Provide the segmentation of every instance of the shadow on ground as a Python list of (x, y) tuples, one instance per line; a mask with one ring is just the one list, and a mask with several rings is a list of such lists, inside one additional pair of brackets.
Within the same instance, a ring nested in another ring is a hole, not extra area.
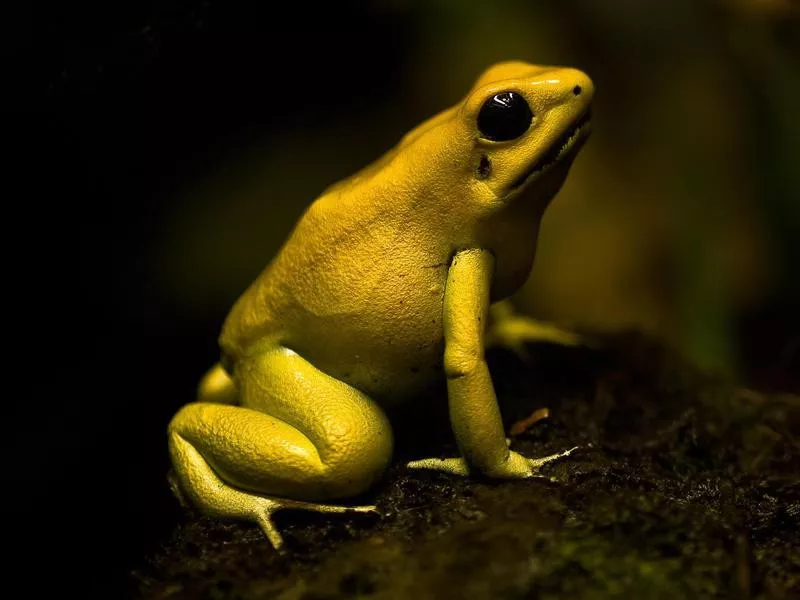
[[(585, 450), (542, 471), (549, 479), (501, 482), (467, 480), (430, 472), (410, 472), (399, 465), (413, 454), (401, 442), (396, 465), (372, 497), (383, 516), (324, 516), (286, 511), (277, 517), (289, 552), (278, 556), (255, 526), (212, 521), (187, 512), (168, 539), (131, 574), (130, 591), (139, 598), (272, 598), (314, 600), (359, 597), (382, 598), (671, 598), (800, 598), (800, 438), (800, 396), (768, 395), (736, 388), (698, 373), (663, 348), (634, 334), (602, 338), (599, 350), (536, 347), (529, 368), (501, 351), (489, 357), (507, 425), (525, 420), (536, 408), (549, 407), (551, 418), (533, 423), (511, 446), (529, 456), (540, 456), (580, 444)], [(436, 419), (407, 423), (412, 439), (429, 439), (428, 451), (444, 456), (455, 452), (445, 430)]]

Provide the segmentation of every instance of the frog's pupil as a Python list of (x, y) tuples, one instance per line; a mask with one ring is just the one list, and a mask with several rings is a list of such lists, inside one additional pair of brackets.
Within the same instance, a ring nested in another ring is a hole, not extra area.
[(505, 141), (517, 138), (527, 131), (533, 119), (533, 115), (528, 104), (520, 94), (513, 92), (504, 92), (495, 95), (485, 102), (478, 115), (478, 129), (484, 138), (494, 141)]

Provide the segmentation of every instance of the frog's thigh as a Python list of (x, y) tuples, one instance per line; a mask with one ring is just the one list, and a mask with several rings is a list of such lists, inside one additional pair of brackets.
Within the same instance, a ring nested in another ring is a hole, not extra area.
[(322, 373), (296, 354), (286, 349), (275, 349), (237, 365), (237, 378), (242, 406), (197, 403), (183, 408), (176, 419), (182, 437), (196, 448), (222, 479), (235, 486), (267, 495), (312, 500), (348, 497), (364, 491), (381, 476), (391, 459), (392, 439), (390, 427), (380, 408), (358, 391)]
[(303, 434), (311, 443), (325, 469), (326, 489), (335, 490), (335, 495), (326, 494), (325, 497), (347, 496), (361, 492), (377, 480), (387, 468), (391, 458), (393, 443), (391, 427), (381, 408), (362, 392), (322, 372), (294, 351), (280, 347), (244, 362), (239, 367), (238, 377), (242, 405), (276, 417)]

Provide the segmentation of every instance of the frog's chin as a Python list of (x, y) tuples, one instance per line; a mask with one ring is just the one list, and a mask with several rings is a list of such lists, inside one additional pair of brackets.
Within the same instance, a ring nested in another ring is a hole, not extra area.
[(552, 144), (546, 153), (512, 183), (505, 199), (509, 200), (518, 196), (533, 187), (543, 187), (549, 190), (556, 181), (556, 191), (565, 178), (570, 167), (579, 150), (585, 142), (591, 130), (591, 111), (587, 111)]

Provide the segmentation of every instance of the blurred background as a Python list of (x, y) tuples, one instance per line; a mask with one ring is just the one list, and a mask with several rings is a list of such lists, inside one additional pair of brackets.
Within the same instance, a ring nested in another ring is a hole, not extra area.
[(11, 402), (11, 494), (25, 506), (21, 528), (45, 525), (44, 536), (28, 534), (17, 555), (29, 565), (48, 557), (74, 558), (83, 565), (72, 571), (84, 582), (124, 571), (168, 529), (177, 510), (166, 489), (166, 423), (178, 407), (192, 398), (198, 377), (219, 357), (215, 339), (230, 306), (279, 248), (299, 215), (325, 187), (371, 162), (420, 121), (459, 101), (482, 70), (500, 59), (576, 66), (595, 80), (594, 132), (544, 219), (535, 272), (514, 301), (525, 312), (570, 326), (599, 331), (639, 330), (661, 338), (699, 366), (758, 389), (799, 391), (800, 365), (800, 10), (794, 0), (558, 0), (480, 2), (388, 0), (365, 3), (250, 3), (174, 0), (150, 2), (35, 4), (14, 8), (6, 41), (11, 73), (21, 78), (10, 90), (6, 112), (12, 158), (6, 216), (7, 263), (15, 280), (11, 326), (13, 377), (25, 390)]

